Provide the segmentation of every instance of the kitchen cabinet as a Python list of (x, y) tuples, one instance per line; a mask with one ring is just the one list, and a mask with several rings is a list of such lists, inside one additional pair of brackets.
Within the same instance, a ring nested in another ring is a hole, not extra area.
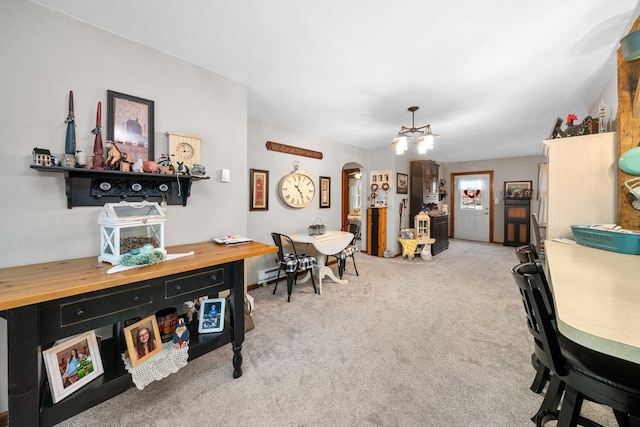
[(448, 236), (449, 215), (439, 215), (437, 216), (431, 217), (431, 238), (435, 239), (435, 243), (431, 244), (431, 252), (433, 256), (447, 249), (449, 245)]
[(530, 199), (526, 198), (506, 198), (504, 201), (504, 246), (520, 246), (529, 244), (530, 240), (530, 220), (531, 216), (530, 207)]
[(367, 254), (375, 256), (382, 257), (386, 249), (386, 234), (387, 208), (382, 207), (378, 208), (369, 207), (367, 211), (367, 220), (368, 224), (367, 231)]
[[(410, 208), (409, 217), (413, 220), (417, 214), (421, 212), (424, 207), (428, 207), (432, 210), (437, 210), (440, 199), (439, 190), (439, 164), (432, 160), (418, 160), (410, 162), (410, 196), (409, 200)], [(416, 224), (411, 224), (414, 228)]]
[(540, 222), (546, 222), (546, 238), (574, 238), (570, 225), (584, 225), (616, 223), (617, 189), (617, 132), (588, 135), (548, 140), (543, 142), (548, 161), (547, 213), (546, 221), (541, 217)]

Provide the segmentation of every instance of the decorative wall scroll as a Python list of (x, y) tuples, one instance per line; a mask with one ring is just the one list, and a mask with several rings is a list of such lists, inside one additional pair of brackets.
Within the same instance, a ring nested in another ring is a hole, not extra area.
[(323, 153), (317, 151), (296, 147), (278, 143), (277, 142), (267, 141), (266, 146), (267, 150), (280, 152), (294, 155), (298, 155), (318, 159), (323, 159)]
[(268, 178), (269, 172), (266, 170), (250, 169), (250, 211), (268, 210)]
[(319, 176), (320, 185), (320, 189), (319, 208), (330, 208), (330, 184), (331, 178), (329, 177)]

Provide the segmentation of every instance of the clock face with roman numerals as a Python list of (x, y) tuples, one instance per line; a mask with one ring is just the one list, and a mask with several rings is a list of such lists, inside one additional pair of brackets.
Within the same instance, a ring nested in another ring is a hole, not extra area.
[(312, 179), (306, 174), (294, 172), (282, 178), (279, 185), (280, 189), (280, 195), (283, 202), (287, 205), (294, 208), (303, 208), (309, 205), (315, 196), (316, 188)]

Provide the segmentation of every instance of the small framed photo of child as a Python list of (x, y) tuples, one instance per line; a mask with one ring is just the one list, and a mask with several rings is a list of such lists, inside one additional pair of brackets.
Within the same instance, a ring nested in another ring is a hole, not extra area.
[(198, 332), (200, 333), (221, 332), (224, 328), (225, 300), (224, 298), (216, 298), (212, 299), (207, 299), (202, 301), (200, 311)]
[(99, 376), (104, 372), (96, 336), (94, 331), (89, 331), (73, 337), (42, 351), (51, 391), (53, 403), (57, 403)]
[(134, 367), (148, 359), (162, 350), (162, 346), (159, 329), (155, 315), (152, 315), (124, 328), (124, 334), (127, 346), (129, 358), (131, 362), (131, 366)]

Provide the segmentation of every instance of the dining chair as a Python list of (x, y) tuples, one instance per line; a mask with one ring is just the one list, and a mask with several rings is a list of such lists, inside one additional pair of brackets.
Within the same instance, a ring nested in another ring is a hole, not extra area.
[(544, 247), (544, 242), (541, 231), (544, 230), (545, 232), (545, 238), (546, 236), (546, 227), (540, 224), (538, 220), (537, 214), (533, 213), (531, 214), (532, 222), (532, 227), (534, 232), (535, 242), (535, 247), (539, 255), (540, 259), (544, 261), (546, 255)]
[(359, 276), (355, 260), (355, 253), (359, 251), (359, 241), (361, 238), (361, 221), (357, 220), (349, 220), (346, 226), (346, 230), (354, 235), (353, 238), (347, 247), (338, 253), (329, 255), (326, 258), (325, 265), (331, 256), (337, 258), (339, 277), (341, 280), (346, 267), (346, 258), (351, 257), (352, 259), (356, 275)]
[(619, 426), (630, 427), (640, 427), (640, 365), (620, 358), (605, 354), (583, 346), (567, 338), (558, 331), (552, 297), (541, 264), (537, 262), (520, 264), (512, 268), (512, 276), (520, 289), (527, 318), (527, 323), (529, 330), (539, 342), (544, 354), (540, 356), (552, 373), (550, 384), (540, 409), (534, 417), (537, 426), (542, 426), (548, 421), (557, 419), (557, 427), (563, 427), (580, 425), (587, 426), (601, 426), (579, 415), (585, 399), (611, 407)]
[[(315, 294), (317, 291), (313, 276), (313, 267), (317, 265), (316, 257), (302, 253), (298, 253), (293, 242), (289, 236), (272, 231), (271, 235), (274, 242), (278, 249), (276, 262), (279, 263), (278, 273), (273, 292), (274, 296), (280, 279), (280, 272), (284, 270), (287, 277), (287, 284), (288, 302), (290, 302), (293, 285), (297, 283), (297, 276), (300, 271), (310, 270), (311, 280)], [(285, 252), (284, 245), (293, 252), (291, 253)]]
[[(542, 362), (538, 356), (538, 354), (543, 354), (544, 352), (539, 343), (534, 338), (534, 343), (537, 351), (534, 351), (531, 356), (531, 362), (536, 372), (536, 374), (530, 388), (535, 393), (541, 393), (544, 389), (545, 386), (550, 379), (550, 372), (549, 367)], [(532, 243), (515, 248), (516, 257), (521, 264), (539, 261), (536, 249)]]

